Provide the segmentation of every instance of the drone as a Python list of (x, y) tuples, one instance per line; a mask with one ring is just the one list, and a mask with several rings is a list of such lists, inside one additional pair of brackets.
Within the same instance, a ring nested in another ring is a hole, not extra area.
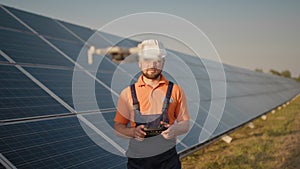
[(95, 48), (94, 46), (90, 46), (87, 53), (88, 55), (88, 64), (93, 64), (93, 58), (95, 54), (98, 55), (111, 55), (114, 62), (120, 62), (124, 60), (124, 59), (130, 55), (136, 54), (141, 50), (141, 46), (140, 43), (137, 47), (127, 48), (116, 46), (109, 47), (105, 48)]

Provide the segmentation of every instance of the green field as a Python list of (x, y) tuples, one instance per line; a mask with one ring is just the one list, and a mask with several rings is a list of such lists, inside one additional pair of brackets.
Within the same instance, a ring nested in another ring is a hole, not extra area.
[(271, 168), (286, 169), (300, 169), (300, 96), (288, 105), (279, 110), (277, 109), (275, 113), (267, 113), (267, 119), (258, 118), (252, 121), (256, 128), (251, 129), (248, 125), (242, 127), (229, 134), (233, 139), (229, 145), (220, 139), (213, 143), (205, 147), (182, 159), (182, 164), (184, 169), (200, 168), (203, 169), (216, 169), (220, 168), (225, 169), (267, 169)]

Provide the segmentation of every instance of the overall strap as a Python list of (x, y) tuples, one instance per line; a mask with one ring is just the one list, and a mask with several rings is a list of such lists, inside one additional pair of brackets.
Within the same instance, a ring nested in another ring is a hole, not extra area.
[(162, 111), (163, 117), (162, 121), (167, 122), (165, 123), (169, 123), (168, 114), (168, 109), (171, 96), (173, 87), (173, 84), (174, 86), (173, 82), (169, 81), (168, 87), (165, 99), (163, 104)]
[(139, 103), (137, 97), (135, 88), (135, 84), (131, 84), (133, 85), (130, 85), (132, 99), (133, 101), (133, 109), (136, 110), (140, 111)]

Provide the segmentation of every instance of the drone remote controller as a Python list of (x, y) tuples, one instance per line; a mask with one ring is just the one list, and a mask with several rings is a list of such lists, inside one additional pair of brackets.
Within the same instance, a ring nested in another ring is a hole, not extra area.
[(167, 128), (162, 125), (159, 125), (161, 126), (154, 128), (146, 127), (142, 130), (145, 132), (146, 132), (146, 134), (145, 138), (150, 137), (156, 136), (160, 134), (167, 129)]

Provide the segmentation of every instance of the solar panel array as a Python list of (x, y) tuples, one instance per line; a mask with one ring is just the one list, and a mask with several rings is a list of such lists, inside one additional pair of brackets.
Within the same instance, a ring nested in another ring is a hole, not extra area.
[[(108, 152), (97, 145), (83, 129), (82, 125), (90, 127), (89, 121), (100, 127), (103, 123), (96, 118), (95, 113), (102, 113), (108, 124), (112, 127), (115, 110), (111, 90), (106, 88), (112, 84), (112, 77), (117, 68), (116, 64), (107, 59), (103, 59), (99, 66), (101, 70), (89, 73), (90, 68), (87, 64), (87, 58), (80, 58), (82, 63), (76, 71), (88, 80), (95, 80), (95, 86), (96, 98), (100, 108), (96, 108), (87, 101), (81, 103), (81, 109), (75, 111), (75, 107), (72, 96), (72, 83), (74, 71), (80, 50), (87, 51), (85, 42), (96, 32), (88, 28), (41, 16), (0, 5), (0, 123), (0, 159), (2, 167), (33, 168), (122, 168), (126, 167), (126, 158)], [(216, 67), (217, 63), (209, 60), (201, 60), (191, 56), (174, 51), (172, 51), (188, 64), (195, 78), (199, 89), (191, 89), (188, 84), (182, 86), (187, 95), (191, 115), (197, 118), (192, 120), (192, 125), (190, 131), (177, 145), (178, 152), (184, 153), (191, 148), (223, 134), (266, 112), (287, 101), (300, 92), (300, 84), (292, 80), (246, 70), (228, 65), (224, 65), (226, 80), (220, 78), (210, 79), (207, 70), (208, 66), (215, 74), (222, 70)], [(103, 48), (113, 45), (107, 39), (120, 39), (120, 37), (97, 31), (98, 36), (92, 45)], [(212, 96), (211, 87), (212, 83), (218, 86), (226, 82), (227, 86), (226, 91), (226, 98), (216, 98)], [(212, 100), (216, 102), (225, 101), (224, 113), (220, 116), (208, 113)], [(124, 47), (134, 47), (138, 43), (132, 40), (126, 39), (117, 44)], [(200, 90), (200, 102), (196, 102), (188, 95), (196, 90)], [(90, 91), (87, 86), (82, 85), (82, 91), (80, 97), (87, 98)], [(96, 138), (105, 144), (111, 146), (109, 142), (101, 135)], [(216, 121), (220, 121), (215, 130), (211, 131), (209, 126)], [(193, 105), (201, 105), (199, 110), (193, 111)], [(123, 78), (133, 78), (125, 73)], [(79, 112), (84, 116), (75, 116)], [(98, 135), (95, 129), (92, 135)], [(171, 77), (176, 83), (176, 77)], [(128, 65), (132, 67), (137, 68), (136, 66)]]

